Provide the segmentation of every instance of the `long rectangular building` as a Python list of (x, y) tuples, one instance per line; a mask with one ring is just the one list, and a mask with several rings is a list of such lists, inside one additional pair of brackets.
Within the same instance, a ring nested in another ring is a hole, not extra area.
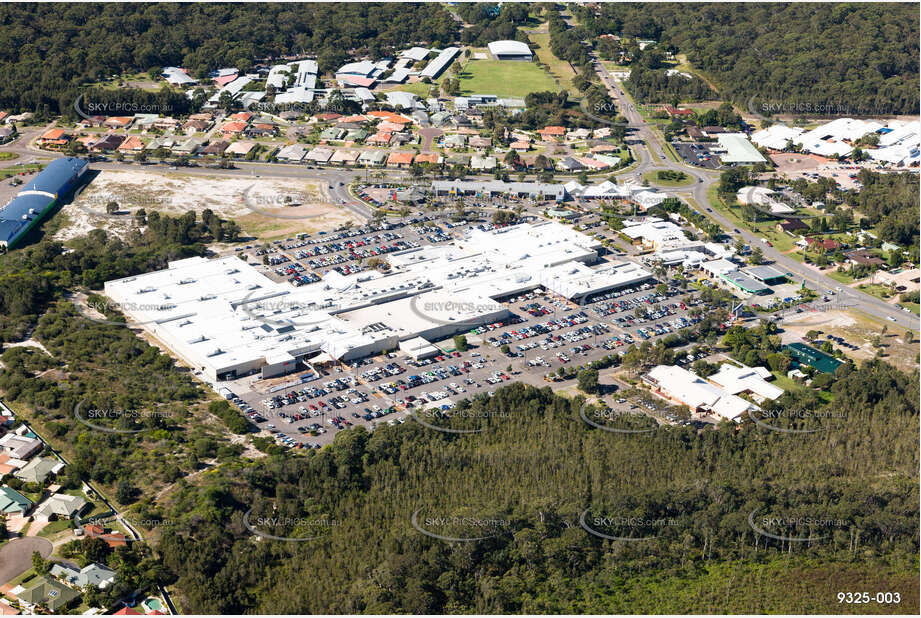
[(0, 246), (13, 248), (57, 205), (59, 200), (67, 196), (78, 186), (89, 167), (87, 159), (64, 157), (53, 161), (30, 182), (0, 211)]
[[(217, 382), (259, 372), (266, 378), (294, 371), (303, 362), (324, 354), (335, 359), (350, 360), (397, 348), (401, 342), (418, 338), (433, 342), (507, 317), (508, 309), (498, 300), (543, 286), (574, 299), (652, 276), (632, 263), (593, 270), (586, 266), (597, 259), (600, 242), (553, 221), (534, 225), (525, 224), (489, 231), (476, 230), (448, 245), (421, 247), (388, 255), (390, 273), (364, 272), (346, 276), (332, 270), (316, 283), (295, 287), (286, 282), (276, 283), (236, 256), (217, 259), (192, 258), (170, 263), (167, 270), (106, 282), (105, 292), (131, 320), (151, 333), (190, 365)], [(579, 277), (572, 281), (564, 276), (566, 268), (576, 268)]]

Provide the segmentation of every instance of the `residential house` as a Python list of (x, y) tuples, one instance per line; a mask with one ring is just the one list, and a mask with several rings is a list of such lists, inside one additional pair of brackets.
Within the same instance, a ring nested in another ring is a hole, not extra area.
[(878, 267), (884, 266), (885, 262), (879, 257), (873, 254), (868, 249), (858, 249), (849, 252), (845, 255), (851, 264), (863, 266)]
[(368, 136), (368, 132), (361, 128), (348, 130), (348, 131), (345, 137), (345, 141), (350, 142), (361, 142), (365, 140)]
[(304, 158), (306, 162), (318, 164), (325, 164), (329, 162), (333, 154), (333, 149), (322, 147), (315, 147), (308, 152)]
[(392, 152), (387, 159), (387, 167), (406, 168), (411, 167), (414, 157), (414, 152)]
[(8, 474), (10, 474), (24, 466), (27, 462), (21, 459), (12, 458), (6, 453), (0, 453), (0, 478)]
[(0, 144), (5, 144), (12, 140), (17, 134), (15, 126), (4, 126), (0, 128)]
[(212, 142), (206, 146), (201, 150), (200, 154), (205, 155), (219, 156), (223, 154), (225, 150), (230, 146), (230, 142), (226, 140), (219, 140), (221, 141)]
[(778, 232), (786, 232), (790, 234), (797, 234), (810, 228), (800, 219), (791, 219), (787, 218), (776, 225)]
[(599, 170), (607, 168), (611, 166), (606, 162), (589, 157), (576, 157), (575, 159), (582, 164), (584, 168), (591, 170)]
[(541, 168), (537, 171), (548, 170), (552, 170), (555, 166), (553, 160), (548, 157), (541, 155), (530, 155), (521, 157), (522, 164), (529, 170)]
[(301, 162), (309, 150), (303, 144), (293, 144), (284, 147), (276, 154), (276, 158), (283, 161), (294, 162)]
[(120, 152), (131, 153), (136, 153), (144, 150), (145, 146), (144, 142), (139, 138), (135, 136), (130, 136), (117, 147)]
[(0, 488), (0, 513), (9, 515), (10, 514), (25, 515), (30, 511), (33, 506), (33, 502), (17, 491), (5, 485)]
[(247, 123), (240, 121), (232, 121), (224, 124), (221, 128), (222, 135), (226, 138), (230, 138), (241, 134), (247, 127)]
[(442, 157), (436, 153), (421, 153), (416, 155), (414, 163), (419, 164), (426, 163), (428, 164), (439, 165), (442, 161)]
[(257, 123), (250, 126), (243, 132), (250, 137), (275, 137), (278, 133), (278, 128), (276, 125), (268, 123)]
[(160, 130), (167, 131), (174, 130), (180, 126), (180, 121), (174, 118), (170, 117), (164, 117), (162, 118), (157, 118), (153, 123), (153, 127)]
[(380, 150), (365, 150), (358, 156), (358, 163), (367, 167), (379, 167), (383, 165), (387, 158), (387, 152)]
[(676, 117), (680, 118), (687, 117), (695, 115), (694, 114), (693, 110), (681, 108), (676, 108), (670, 105), (665, 105), (664, 108), (665, 112), (671, 117)]
[(83, 528), (84, 535), (89, 538), (99, 538), (106, 542), (109, 547), (113, 548), (128, 545), (128, 538), (124, 533), (120, 532), (107, 531), (101, 526), (97, 524), (85, 524)]
[(332, 164), (347, 166), (345, 165), (354, 165), (357, 161), (360, 153), (355, 150), (339, 149), (334, 153), (329, 162)]
[(336, 141), (340, 140), (347, 134), (346, 130), (334, 127), (330, 127), (322, 131), (319, 136), (321, 140), (328, 141)]
[(32, 459), (24, 466), (20, 469), (14, 472), (14, 476), (24, 482), (39, 484), (43, 484), (48, 477), (60, 471), (65, 465), (52, 457), (37, 457)]
[(11, 458), (20, 459), (28, 459), (37, 453), (41, 451), (44, 445), (41, 440), (33, 436), (21, 436), (14, 433), (8, 433), (0, 438), (0, 452), (8, 454)]
[(46, 576), (40, 576), (29, 582), (29, 588), (15, 589), (15, 595), (26, 609), (33, 613), (42, 606), (53, 614), (63, 614), (66, 607), (72, 602), (79, 597), (79, 593), (69, 587)]
[(825, 239), (814, 237), (807, 237), (806, 240), (808, 247), (812, 250), (816, 250), (830, 252), (836, 251), (842, 247), (841, 243), (832, 239)]
[(230, 120), (239, 122), (248, 123), (255, 116), (249, 112), (238, 112), (229, 116)]
[(174, 144), (172, 151), (177, 154), (183, 155), (191, 155), (198, 151), (206, 141), (204, 139), (191, 137), (190, 138)]
[(455, 154), (448, 156), (445, 160), (445, 165), (451, 167), (459, 165), (465, 167), (469, 166), (470, 162), (470, 156), (466, 154)]
[(541, 137), (543, 141), (554, 141), (563, 138), (566, 133), (565, 127), (559, 126), (547, 126), (537, 131), (537, 132)]
[(72, 136), (63, 129), (55, 128), (47, 131), (40, 136), (37, 141), (39, 145), (48, 148), (60, 148), (67, 145)]
[(67, 494), (61, 494), (57, 493), (50, 496), (35, 509), (33, 516), (36, 521), (51, 521), (54, 519), (71, 519), (80, 514), (86, 507), (88, 503), (84, 498)]
[(490, 148), (492, 144), (491, 138), (482, 137), (478, 136), (473, 136), (475, 137), (471, 137), (468, 143), (470, 147), (482, 150)]
[(493, 156), (488, 156), (484, 157), (479, 155), (473, 155), (471, 158), (470, 165), (471, 169), (487, 171), (495, 169), (497, 164), (497, 159)]
[(584, 170), (585, 166), (580, 161), (572, 157), (566, 156), (557, 163), (557, 168), (563, 171), (572, 172)]
[(91, 563), (79, 570), (73, 568), (65, 564), (55, 564), (51, 569), (50, 574), (70, 586), (81, 590), (91, 586), (95, 586), (100, 589), (104, 589), (115, 581), (116, 576), (116, 572), (106, 566), (95, 563)]
[(258, 145), (254, 142), (250, 141), (237, 141), (232, 143), (225, 149), (224, 153), (237, 158), (242, 158), (249, 154)]
[(384, 132), (378, 132), (371, 136), (366, 139), (366, 144), (372, 145), (376, 145), (385, 146), (390, 144), (392, 137), (392, 133)]
[(126, 139), (124, 135), (108, 134), (94, 143), (90, 149), (91, 151), (98, 152), (110, 152), (117, 149)]
[(212, 127), (212, 122), (203, 120), (189, 120), (182, 125), (182, 131), (188, 135), (192, 135), (199, 132), (206, 132)]
[(462, 149), (466, 147), (467, 139), (465, 135), (459, 134), (449, 134), (444, 137), (443, 142), (443, 147), (447, 149)]
[(523, 152), (527, 152), (530, 148), (530, 143), (526, 141), (515, 141), (509, 144), (510, 149), (520, 153)]
[(103, 126), (113, 129), (120, 129), (127, 128), (134, 122), (134, 117), (130, 116), (122, 117), (112, 116), (107, 118), (103, 124)]

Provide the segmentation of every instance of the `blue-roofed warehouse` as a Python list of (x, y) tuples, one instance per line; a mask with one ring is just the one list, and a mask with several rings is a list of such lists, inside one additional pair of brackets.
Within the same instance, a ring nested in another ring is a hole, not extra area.
[(58, 199), (65, 197), (73, 191), (89, 168), (87, 159), (66, 157), (52, 161), (25, 186), (0, 212), (0, 246), (14, 248), (31, 229), (40, 222), (49, 211), (58, 203)]

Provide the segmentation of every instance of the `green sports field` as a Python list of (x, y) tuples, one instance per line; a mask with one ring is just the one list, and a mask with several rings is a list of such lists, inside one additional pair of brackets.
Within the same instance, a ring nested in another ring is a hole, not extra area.
[(531, 62), (484, 60), (475, 60), (467, 63), (460, 77), (462, 94), (492, 94), (502, 97), (523, 98), (531, 92), (560, 91), (559, 87), (549, 74)]

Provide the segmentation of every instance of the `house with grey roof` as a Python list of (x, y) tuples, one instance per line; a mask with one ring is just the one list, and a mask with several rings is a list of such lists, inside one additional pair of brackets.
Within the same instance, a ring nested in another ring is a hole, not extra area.
[(67, 494), (53, 494), (38, 506), (32, 515), (36, 521), (51, 521), (54, 519), (72, 519), (83, 511), (88, 504), (86, 500), (81, 497)]
[(52, 457), (38, 457), (31, 460), (22, 468), (14, 472), (14, 476), (24, 482), (43, 484), (49, 476), (58, 473), (65, 465)]
[(114, 582), (116, 575), (115, 571), (103, 565), (96, 563), (91, 563), (79, 570), (63, 564), (55, 564), (51, 569), (50, 574), (72, 587), (80, 589), (84, 589), (91, 585), (103, 589)]

